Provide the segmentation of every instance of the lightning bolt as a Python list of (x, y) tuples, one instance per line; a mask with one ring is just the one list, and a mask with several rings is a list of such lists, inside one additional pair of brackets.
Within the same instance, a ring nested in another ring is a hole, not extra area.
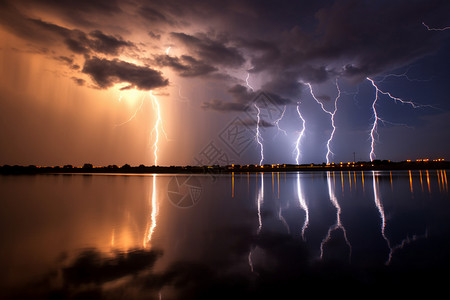
[(338, 94), (337, 95), (334, 102), (334, 110), (332, 114), (331, 115), (331, 124), (333, 128), (332, 132), (327, 142), (327, 154), (326, 156), (327, 164), (331, 163), (330, 162), (330, 155), (334, 155), (335, 154), (331, 151), (330, 144), (332, 140), (333, 140), (336, 129), (335, 122), (335, 115), (337, 111), (338, 107), (337, 106), (338, 99), (340, 98), (341, 94), (340, 88), (339, 87), (338, 80), (337, 77), (335, 82)]
[[(132, 116), (126, 121), (119, 124), (116, 124), (115, 127), (121, 126), (126, 124), (133, 120), (136, 116), (139, 111), (141, 110), (145, 99), (145, 95), (142, 95), (140, 104)], [(122, 94), (119, 99), (120, 102), (122, 96)]]
[(298, 166), (300, 157), (301, 151), (300, 153), (301, 146), (301, 142), (305, 132), (306, 127), (305, 123), (306, 124), (305, 120), (300, 112), (299, 103), (297, 103), (297, 107), (296, 107), (299, 117), (302, 122), (302, 129), (300, 132), (295, 144), (296, 158), (296, 163)]
[(171, 48), (171, 46), (170, 46), (165, 50), (165, 54), (168, 55), (169, 55)]
[(160, 127), (162, 131), (166, 137), (167, 139), (167, 136), (162, 126), (162, 121), (160, 109), (160, 105), (158, 99), (153, 95), (152, 91), (150, 91), (150, 95), (153, 101), (154, 108), (155, 106), (156, 108), (157, 118), (154, 125), (152, 132), (152, 133), (155, 132), (155, 140), (153, 145), (154, 153), (154, 165), (157, 166), (158, 164), (158, 152), (159, 132)]
[(248, 87), (253, 91), (254, 91), (253, 87), (250, 85), (248, 81), (249, 79), (250, 74), (248, 73), (247, 72), (247, 76), (245, 80), (246, 82), (247, 87)]
[(262, 165), (262, 163), (264, 159), (264, 150), (263, 145), (261, 141), (262, 139), (259, 128), (260, 120), (260, 110), (256, 103), (254, 103), (254, 107), (256, 108), (257, 112), (257, 116), (256, 131), (256, 135), (255, 137), (260, 147), (260, 160), (259, 165)]
[[(283, 132), (285, 136), (286, 135), (287, 137), (287, 132), (284, 130), (280, 128), (279, 123), (284, 117), (286, 110), (287, 106), (285, 105), (282, 113), (279, 119), (278, 119), (273, 123), (277, 128), (278, 129), (277, 134), (277, 136), (279, 132)], [(275, 134), (274, 139), (276, 136)]]
[[(378, 121), (390, 123), (380, 118), (377, 111), (376, 106), (379, 98), (379, 94), (385, 95), (396, 103), (409, 104), (413, 109), (426, 107), (435, 108), (430, 105), (421, 105), (411, 101), (402, 99), (391, 95), (390, 93), (382, 90), (376, 85), (374, 80), (368, 77), (366, 79), (371, 82), (372, 85), (375, 89), (375, 97), (372, 103), (372, 108), (374, 119), (370, 132), (371, 146), (371, 150), (369, 155), (371, 162), (376, 158), (375, 151), (375, 135), (379, 136), (377, 130), (378, 125)], [(390, 124), (395, 124), (394, 122)]]
[(330, 227), (326, 236), (322, 241), (322, 242), (320, 246), (320, 252), (321, 250), (320, 259), (322, 259), (323, 258), (324, 248), (326, 244), (331, 238), (331, 233), (336, 230), (341, 229), (343, 233), (344, 237), (346, 243), (349, 248), (349, 260), (351, 259), (351, 255), (352, 249), (351, 245), (347, 237), (347, 233), (345, 228), (342, 224), (341, 219), (341, 208), (336, 197), (334, 188), (332, 188), (331, 179), (331, 173), (327, 171), (327, 182), (329, 194), (329, 197), (331, 202), (336, 209), (336, 223)]
[(422, 22), (422, 25), (425, 26), (428, 31), (444, 31), (450, 29), (450, 26), (445, 27), (441, 28), (433, 28), (429, 27), (426, 23), (425, 25), (425, 22)]
[(327, 142), (327, 149), (326, 160), (328, 165), (330, 162), (330, 156), (335, 154), (331, 151), (331, 149), (330, 145), (335, 133), (336, 129), (335, 122), (334, 118), (337, 111), (337, 104), (338, 100), (340, 97), (341, 93), (338, 82), (338, 81), (337, 77), (335, 82), (338, 94), (337, 95), (334, 102), (334, 109), (333, 111), (329, 111), (324, 107), (323, 103), (319, 101), (315, 95), (314, 95), (312, 87), (310, 83), (306, 83), (308, 86), (311, 94), (313, 98), (320, 106), (322, 110), (326, 113), (330, 115), (331, 123), (333, 129), (331, 134)]

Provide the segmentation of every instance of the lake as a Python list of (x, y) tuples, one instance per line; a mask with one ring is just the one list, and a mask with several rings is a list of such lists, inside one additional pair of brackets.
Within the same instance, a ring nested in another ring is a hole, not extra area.
[(267, 299), (299, 298), (306, 295), (355, 297), (397, 295), (413, 295), (424, 291), (428, 296), (445, 292), (450, 264), (450, 198), (446, 170), (424, 170), (420, 171), (364, 171), (277, 173), (235, 173), (223, 175), (177, 175), (77, 174), (0, 176), (0, 266), (2, 271), (0, 281), (0, 299), (228, 299), (232, 298)]

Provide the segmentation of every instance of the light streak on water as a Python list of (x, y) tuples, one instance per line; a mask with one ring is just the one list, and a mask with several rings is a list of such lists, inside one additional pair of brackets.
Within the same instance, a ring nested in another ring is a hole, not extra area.
[(305, 218), (304, 223), (302, 227), (302, 236), (303, 240), (305, 240), (305, 236), (304, 236), (306, 228), (308, 227), (309, 223), (309, 211), (303, 192), (301, 188), (300, 175), (300, 173), (297, 173), (296, 184), (297, 193), (299, 204), (301, 208), (305, 213)]

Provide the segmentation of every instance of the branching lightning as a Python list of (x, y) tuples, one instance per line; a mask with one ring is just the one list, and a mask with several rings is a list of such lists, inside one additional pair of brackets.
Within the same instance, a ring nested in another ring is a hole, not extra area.
[(310, 83), (306, 83), (308, 86), (311, 94), (313, 98), (320, 106), (322, 110), (326, 113), (330, 115), (332, 128), (332, 132), (327, 142), (327, 149), (326, 160), (328, 165), (330, 162), (330, 156), (335, 154), (331, 151), (331, 147), (330, 145), (336, 131), (335, 120), (334, 118), (337, 111), (337, 102), (340, 97), (341, 93), (338, 82), (338, 81), (337, 77), (335, 82), (338, 94), (337, 95), (334, 102), (334, 109), (332, 112), (325, 109), (325, 108), (322, 102), (318, 100), (318, 98), (314, 95), (312, 87)]
[(300, 111), (299, 104), (298, 102), (296, 107), (298, 115), (302, 122), (302, 128), (296, 141), (295, 147), (296, 155), (296, 163), (298, 166), (300, 157), (301, 151), (300, 153), (301, 146), (301, 142), (305, 132), (306, 127), (305, 125), (306, 123)]
[(334, 102), (334, 110), (332, 114), (331, 115), (331, 124), (333, 128), (331, 135), (327, 142), (327, 154), (326, 156), (327, 164), (330, 163), (330, 155), (334, 155), (334, 154), (331, 150), (330, 144), (334, 136), (336, 130), (335, 121), (335, 115), (337, 111), (337, 104), (339, 97), (340, 99), (341, 93), (339, 86), (338, 81), (338, 80), (337, 77), (335, 82), (338, 94), (337, 95)]
[(285, 105), (282, 113), (279, 119), (277, 119), (274, 123), (274, 124), (277, 128), (278, 129), (277, 134), (280, 132), (283, 132), (287, 137), (287, 133), (284, 129), (280, 128), (279, 123), (284, 117), (286, 110), (287, 106)]
[(426, 27), (425, 28), (429, 31), (444, 31), (450, 29), (450, 26), (445, 27), (441, 28), (433, 28), (429, 27), (426, 23), (425, 25), (425, 22), (422, 22), (422, 25)]
[(257, 112), (256, 132), (256, 137), (255, 135), (256, 140), (260, 147), (260, 160), (259, 165), (262, 165), (264, 158), (264, 148), (262, 142), (261, 143), (262, 138), (260, 132), (260, 127), (259, 129), (260, 121), (260, 110), (258, 106), (254, 102), (254, 107), (256, 108)]
[(376, 158), (375, 151), (375, 135), (379, 136), (377, 130), (378, 125), (378, 121), (387, 122), (379, 117), (376, 107), (377, 102), (379, 98), (379, 94), (382, 94), (388, 97), (396, 103), (400, 102), (401, 103), (410, 105), (413, 109), (426, 107), (435, 108), (430, 105), (421, 105), (411, 101), (402, 99), (391, 95), (389, 92), (382, 91), (375, 83), (373, 79), (367, 77), (366, 79), (371, 82), (372, 86), (375, 88), (375, 97), (372, 103), (372, 108), (374, 119), (370, 132), (371, 146), (371, 150), (369, 155), (371, 162)]
[[(145, 99), (145, 95), (144, 94), (141, 98), (141, 100), (140, 104), (132, 116), (127, 120), (126, 121), (119, 124), (116, 124), (115, 127), (121, 126), (126, 124), (133, 120), (136, 116), (139, 111), (141, 110)], [(120, 100), (122, 98), (119, 98), (119, 102)], [(122, 96), (123, 95), (119, 96), (122, 97)]]

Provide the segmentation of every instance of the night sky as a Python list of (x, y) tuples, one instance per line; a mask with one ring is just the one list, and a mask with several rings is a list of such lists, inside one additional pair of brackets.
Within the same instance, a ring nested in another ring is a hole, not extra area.
[[(448, 0), (382, 1), (264, 1), (248, 0), (226, 1), (40, 0), (0, 1), (0, 165), (55, 165), (91, 163), (95, 165), (147, 165), (260, 164), (262, 144), (264, 148), (264, 163), (321, 163), (327, 161), (327, 143), (331, 135), (329, 162), (378, 159), (396, 160), (450, 158), (450, 4)], [(379, 129), (373, 132), (374, 152), (370, 157), (374, 121)], [(368, 78), (380, 89), (379, 94)], [(387, 92), (405, 103), (388, 96)]]

